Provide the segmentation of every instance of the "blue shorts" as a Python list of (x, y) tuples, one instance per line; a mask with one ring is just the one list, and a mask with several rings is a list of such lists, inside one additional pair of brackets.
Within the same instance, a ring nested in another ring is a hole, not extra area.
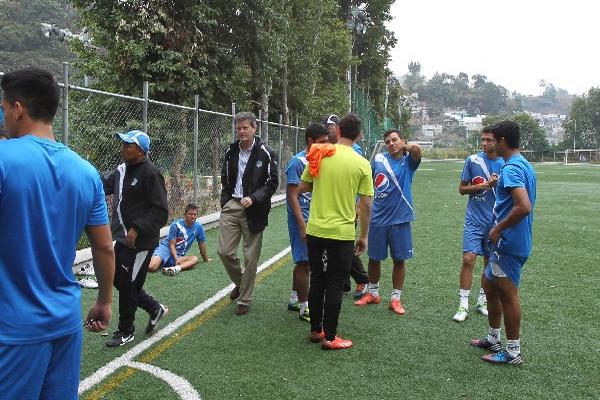
[(413, 255), (411, 228), (410, 222), (382, 227), (370, 227), (368, 237), (368, 255), (371, 260), (381, 261), (387, 259), (388, 255), (388, 248), (389, 246), (391, 256), (394, 261), (401, 261), (410, 259)]
[(167, 246), (160, 244), (155, 250), (152, 256), (157, 256), (161, 258), (162, 262), (161, 268), (171, 267), (176, 265), (176, 262), (171, 255), (170, 250)]
[[(308, 263), (308, 253), (307, 246), (306, 242), (302, 241), (298, 225), (292, 214), (288, 214), (288, 229), (292, 253), (292, 257), (295, 264), (299, 263), (304, 262)], [(303, 216), (306, 217), (304, 221), (307, 221), (308, 217), (303, 211)]]
[(475, 225), (467, 224), (464, 225), (463, 240), (463, 253), (472, 253), (489, 257), (490, 251), (488, 244), (488, 237), (491, 227), (480, 227)]
[(80, 368), (82, 344), (82, 329), (76, 333), (45, 342), (27, 345), (0, 345), (0, 397), (7, 400), (18, 399), (77, 399), (80, 374)]
[(492, 249), (488, 263), (484, 271), (485, 278), (489, 281), (493, 281), (497, 277), (506, 277), (510, 279), (516, 287), (519, 287), (522, 268), (528, 258), (528, 257), (517, 256), (504, 253), (496, 249)]

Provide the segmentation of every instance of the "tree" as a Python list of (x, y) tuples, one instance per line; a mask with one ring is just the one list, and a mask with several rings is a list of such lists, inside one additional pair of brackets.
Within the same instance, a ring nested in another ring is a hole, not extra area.
[(22, 0), (20, 1), (0, 1), (0, 71), (8, 71), (29, 66), (43, 66), (57, 76), (62, 73), (62, 62), (70, 61), (74, 58), (66, 44), (54, 39), (47, 38), (43, 35), (41, 23), (51, 23), (61, 27), (75, 30), (74, 22), (79, 18), (67, 0)]
[(564, 148), (571, 148), (574, 139), (578, 148), (591, 148), (596, 149), (600, 148), (600, 88), (591, 88), (586, 95), (580, 96), (576, 96), (573, 101), (571, 110), (569, 116), (564, 125), (565, 131), (565, 137), (561, 147)]
[(520, 149), (525, 150), (530, 150), (534, 152), (541, 152), (548, 151), (550, 147), (543, 129), (537, 120), (527, 113), (518, 113), (511, 115), (491, 115), (484, 118), (482, 122), (486, 126), (505, 120), (511, 120), (517, 122), (520, 127)]
[(125, 2), (72, 0), (74, 5), (80, 11), (82, 18), (81, 24), (88, 28), (95, 45), (102, 49), (102, 54), (80, 45), (74, 47), (81, 60), (78, 65), (86, 75), (93, 76), (100, 86), (106, 90), (138, 94), (144, 80), (150, 81), (150, 95), (156, 99), (178, 103), (191, 103), (194, 94), (201, 94), (201, 107), (224, 109), (223, 99), (237, 98), (248, 101), (247, 86), (250, 76), (244, 64), (237, 62), (234, 51), (234, 33), (231, 28), (236, 19), (235, 10), (213, 1), (203, 0), (199, 1), (185, 0), (174, 2), (135, 0)]
[(424, 84), (425, 79), (423, 75), (421, 75), (421, 64), (417, 61), (411, 61), (408, 65), (409, 74), (404, 77), (404, 84), (406, 88), (410, 93), (419, 92)]

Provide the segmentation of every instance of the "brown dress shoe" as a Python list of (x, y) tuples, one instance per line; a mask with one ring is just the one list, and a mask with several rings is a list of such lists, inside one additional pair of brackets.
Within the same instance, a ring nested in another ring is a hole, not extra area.
[(238, 315), (243, 315), (247, 314), (250, 310), (250, 308), (248, 305), (238, 304), (237, 307), (234, 312)]
[(232, 300), (234, 300), (238, 298), (240, 294), (240, 290), (239, 286), (237, 286), (230, 292), (229, 297)]

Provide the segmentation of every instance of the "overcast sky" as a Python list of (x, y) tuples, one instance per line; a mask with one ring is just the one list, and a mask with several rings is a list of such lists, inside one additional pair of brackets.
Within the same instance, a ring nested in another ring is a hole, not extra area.
[(445, 72), (455, 75), (462, 71), (471, 76), (477, 73), (485, 75), (495, 83), (524, 94), (540, 94), (539, 82), (543, 79), (574, 94), (582, 94), (592, 87), (600, 87), (600, 3), (596, 0), (499, 0), (396, 0), (391, 10), (394, 18), (388, 27), (395, 32), (398, 42), (392, 52), (391, 70), (398, 75), (406, 74), (409, 61), (420, 61), (423, 73), (428, 79), (436, 72)]

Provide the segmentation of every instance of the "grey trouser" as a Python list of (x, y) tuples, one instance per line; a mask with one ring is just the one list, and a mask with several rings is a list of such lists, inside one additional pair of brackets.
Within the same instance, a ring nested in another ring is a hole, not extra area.
[[(248, 223), (245, 210), (237, 199), (230, 199), (221, 210), (219, 226), (219, 239), (217, 252), (223, 264), (233, 283), (240, 288), (240, 295), (238, 299), (238, 304), (249, 305), (251, 300), (255, 282), (258, 261), (261, 251), (263, 233), (251, 233), (248, 228)], [(237, 252), (240, 239), (243, 239), (243, 247), (244, 267), (243, 270)]]

